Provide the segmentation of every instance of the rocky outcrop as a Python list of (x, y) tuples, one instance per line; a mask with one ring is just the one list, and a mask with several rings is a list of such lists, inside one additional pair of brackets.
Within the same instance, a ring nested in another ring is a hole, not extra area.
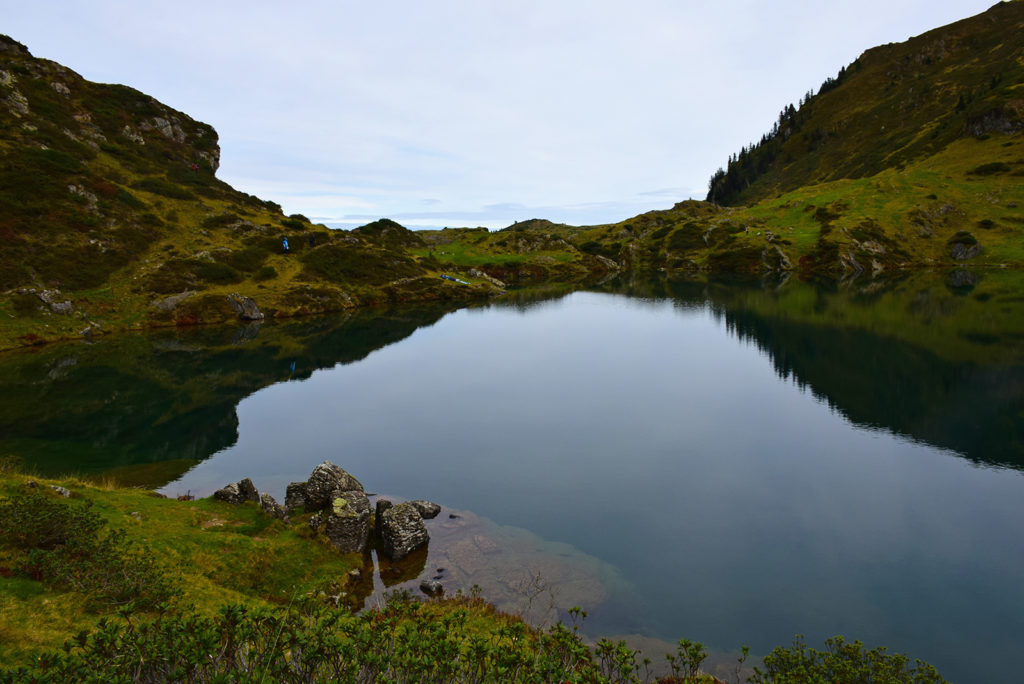
[(396, 561), (406, 557), (411, 552), (426, 545), (430, 539), (421, 514), (411, 503), (401, 503), (387, 510), (383, 513), (380, 525), (382, 550), (391, 560)]
[(260, 310), (254, 299), (234, 293), (228, 296), (228, 302), (238, 315), (239, 319), (248, 321), (263, 320), (265, 316)]
[(260, 494), (249, 478), (225, 486), (214, 493), (214, 498), (236, 505), (251, 501), (257, 502), (266, 514), (288, 522), (289, 515), (301, 511), (313, 513), (308, 522), (310, 529), (316, 534), (323, 533), (334, 548), (343, 553), (361, 553), (366, 551), (373, 531), (383, 553), (392, 560), (399, 560), (430, 542), (424, 519), (433, 519), (441, 512), (441, 505), (425, 500), (416, 500), (396, 505), (385, 499), (377, 500), (374, 511), (361, 483), (344, 469), (326, 460), (314, 468), (307, 482), (291, 482), (286, 488), (285, 505), (280, 505), (269, 493)]
[(238, 482), (229, 484), (215, 492), (213, 496), (218, 499), (236, 505), (244, 503), (248, 501), (260, 502), (260, 496), (258, 491), (252, 482), (248, 477)]
[(291, 513), (305, 508), (306, 500), (306, 482), (293, 482), (288, 485), (286, 489), (285, 502), (285, 506)]
[(305, 511), (310, 512), (320, 511), (326, 509), (333, 499), (335, 492), (354, 491), (364, 491), (362, 484), (354, 477), (343, 469), (329, 461), (325, 461), (314, 468), (305, 486)]
[(260, 497), (260, 506), (263, 512), (273, 517), (287, 522), (289, 518), (287, 509), (281, 505), (268, 493), (262, 493)]
[(370, 524), (370, 504), (364, 492), (357, 490), (336, 492), (329, 508), (320, 514), (324, 521), (324, 532), (331, 544), (342, 553), (356, 553), (364, 551), (369, 540)]

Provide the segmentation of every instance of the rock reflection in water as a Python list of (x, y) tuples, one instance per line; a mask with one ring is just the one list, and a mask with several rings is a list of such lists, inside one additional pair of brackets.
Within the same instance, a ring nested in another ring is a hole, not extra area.
[(383, 604), (387, 592), (407, 590), (421, 595), (420, 581), (437, 579), (443, 585), (446, 596), (477, 592), (500, 610), (519, 615), (533, 624), (543, 626), (553, 623), (570, 607), (581, 606), (590, 611), (610, 600), (613, 585), (622, 581), (612, 567), (566, 544), (548, 542), (524, 530), (498, 525), (471, 512), (444, 508), (439, 518), (425, 521), (431, 537), (428, 547), (414, 552), (399, 562), (391, 562), (382, 553), (369, 556), (359, 579), (349, 584), (350, 595), (355, 594), (355, 606), (360, 608)]

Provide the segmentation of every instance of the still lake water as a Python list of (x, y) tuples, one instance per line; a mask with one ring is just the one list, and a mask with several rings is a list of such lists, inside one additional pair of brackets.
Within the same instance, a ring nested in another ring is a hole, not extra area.
[(316, 464), (328, 458), (356, 475), (369, 490), (400, 498), (426, 498), (555, 544), (564, 559), (584, 558), (602, 579), (585, 627), (592, 634), (641, 634), (671, 641), (685, 636), (726, 652), (746, 642), (760, 655), (802, 633), (813, 647), (835, 633), (928, 660), (953, 681), (1013, 682), (1024, 664), (1024, 477), (1024, 314), (1015, 284), (992, 276), (968, 288), (910, 281), (881, 288), (633, 284), (608, 292), (577, 292), (554, 299), (449, 311), (401, 311), (220, 332), (169, 333), (9, 357), (4, 391), (33, 399), (32, 417), (5, 400), (0, 447), (48, 470), (110, 471), (177, 493), (207, 494), (245, 476), (282, 501), (286, 483), (305, 479)]

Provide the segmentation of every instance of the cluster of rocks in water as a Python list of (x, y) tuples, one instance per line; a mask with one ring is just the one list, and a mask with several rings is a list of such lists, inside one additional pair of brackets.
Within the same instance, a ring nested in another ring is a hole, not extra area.
[(268, 514), (285, 521), (298, 512), (313, 513), (308, 524), (315, 532), (324, 534), (333, 546), (343, 553), (364, 552), (368, 547), (372, 531), (379, 541), (379, 550), (395, 562), (429, 543), (429, 535), (423, 520), (437, 517), (442, 507), (429, 501), (419, 500), (396, 504), (385, 499), (377, 500), (373, 512), (363, 486), (356, 478), (335, 464), (326, 461), (315, 467), (307, 481), (288, 484), (283, 507), (268, 493), (260, 494), (249, 478), (228, 485), (214, 492), (215, 498), (234, 504), (255, 501)]

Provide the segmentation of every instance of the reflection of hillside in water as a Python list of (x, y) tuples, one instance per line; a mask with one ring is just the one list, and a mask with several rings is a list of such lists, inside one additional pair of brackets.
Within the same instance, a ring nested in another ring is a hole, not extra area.
[(159, 486), (179, 477), (187, 468), (238, 441), (236, 407), (243, 398), (270, 384), (309, 377), (315, 370), (361, 360), (377, 349), (406, 338), (419, 327), (432, 325), (450, 310), (424, 307), (367, 312), (345, 317), (319, 317), (244, 328), (201, 328), (111, 337), (92, 344), (74, 343), (0, 355), (0, 455), (16, 456), (27, 467), (43, 475), (109, 472), (126, 484)]
[(859, 284), (749, 283), (744, 286), (710, 282), (665, 283), (655, 282), (631, 283), (626, 290), (631, 294), (654, 298), (672, 297), (681, 308), (709, 308), (740, 340), (752, 342), (770, 358), (779, 376), (797, 382), (851, 421), (865, 427), (887, 430), (940, 448), (951, 449), (981, 465), (1024, 469), (1024, 303), (1017, 294), (1019, 287), (996, 274), (985, 275), (976, 289), (959, 286), (959, 279), (934, 277)]

